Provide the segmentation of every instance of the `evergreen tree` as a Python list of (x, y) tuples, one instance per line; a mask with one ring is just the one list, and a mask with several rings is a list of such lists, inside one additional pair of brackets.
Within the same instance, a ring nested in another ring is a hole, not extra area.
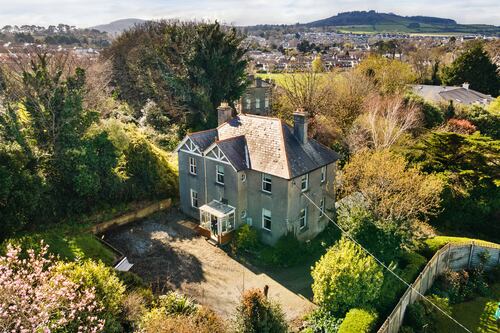
[(498, 96), (500, 92), (500, 78), (497, 66), (493, 64), (486, 51), (485, 51), (482, 43), (473, 43), (449, 66), (444, 68), (442, 74), (442, 80), (445, 85), (460, 85), (464, 83), (469, 83), (471, 88), (486, 94), (489, 94), (493, 96)]

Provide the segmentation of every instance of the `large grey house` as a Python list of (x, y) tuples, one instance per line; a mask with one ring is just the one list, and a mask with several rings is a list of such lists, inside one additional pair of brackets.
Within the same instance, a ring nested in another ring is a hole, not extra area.
[[(180, 206), (183, 212), (200, 221), (199, 229), (201, 233), (219, 243), (226, 243), (231, 237), (232, 231), (245, 223), (259, 229), (262, 241), (272, 245), (282, 236), (291, 232), (300, 240), (307, 240), (314, 237), (326, 227), (327, 221), (324, 213), (334, 208), (335, 202), (334, 191), (334, 178), (338, 154), (307, 136), (307, 119), (304, 112), (294, 113), (294, 124), (293, 128), (276, 118), (241, 113), (232, 118), (232, 109), (225, 104), (218, 108), (219, 125), (217, 128), (188, 134), (177, 147), (179, 168)], [(310, 203), (303, 194), (312, 199), (317, 207)]]
[(479, 92), (469, 88), (469, 84), (465, 83), (460, 87), (454, 86), (446, 86), (424, 85), (420, 84), (411, 86), (414, 93), (429, 101), (436, 102), (452, 102), (458, 104), (470, 105), (477, 104), (486, 106), (494, 100), (492, 96), (483, 94)]

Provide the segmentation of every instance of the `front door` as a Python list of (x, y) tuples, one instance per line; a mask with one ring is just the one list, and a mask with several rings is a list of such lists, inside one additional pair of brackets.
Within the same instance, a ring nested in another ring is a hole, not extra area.
[(216, 216), (212, 215), (211, 216), (211, 238), (217, 241), (218, 241), (218, 233), (219, 235), (218, 228), (219, 228), (218, 219)]

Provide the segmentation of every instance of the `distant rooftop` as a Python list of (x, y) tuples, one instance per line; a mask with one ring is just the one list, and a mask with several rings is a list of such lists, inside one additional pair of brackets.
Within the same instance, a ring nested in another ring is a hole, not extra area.
[(480, 104), (487, 105), (495, 99), (492, 96), (483, 94), (468, 87), (468, 84), (464, 83), (463, 86), (458, 87), (456, 86), (445, 86), (423, 85), (413, 85), (412, 88), (413, 92), (428, 100), (436, 102), (441, 102), (452, 101), (455, 103), (470, 105), (478, 103)]

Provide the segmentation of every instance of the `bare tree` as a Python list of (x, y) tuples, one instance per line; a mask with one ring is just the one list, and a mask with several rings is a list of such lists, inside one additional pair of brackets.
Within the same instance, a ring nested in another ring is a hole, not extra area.
[(310, 118), (310, 128), (313, 135), (316, 131), (316, 116), (324, 110), (327, 92), (327, 87), (322, 81), (323, 77), (312, 71), (296, 73), (289, 73), (283, 76), (283, 80), (280, 83), (282, 87), (282, 92), (284, 97), (288, 103), (294, 110), (296, 109), (303, 108), (308, 114)]
[(351, 150), (356, 151), (363, 148), (384, 149), (393, 146), (403, 134), (419, 126), (422, 118), (420, 108), (412, 102), (405, 102), (402, 96), (384, 96), (373, 95), (366, 99), (365, 108), (365, 112), (356, 120), (354, 128), (350, 135), (349, 142)]

